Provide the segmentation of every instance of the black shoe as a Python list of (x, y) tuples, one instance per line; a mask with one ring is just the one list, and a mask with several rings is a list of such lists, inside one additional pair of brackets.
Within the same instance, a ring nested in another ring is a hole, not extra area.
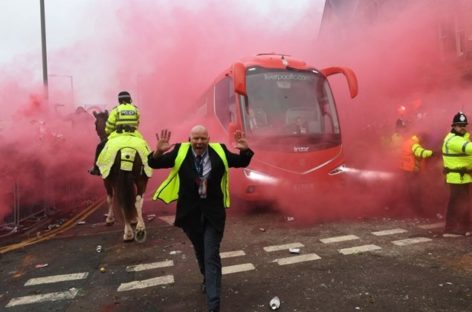
[(88, 170), (89, 174), (97, 176), (100, 176), (101, 174), (99, 169), (97, 168), (99, 167), (94, 166), (94, 167)]

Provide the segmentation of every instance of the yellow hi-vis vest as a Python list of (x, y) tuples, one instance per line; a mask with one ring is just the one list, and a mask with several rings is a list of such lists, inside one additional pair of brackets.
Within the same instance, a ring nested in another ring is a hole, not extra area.
[(123, 125), (128, 125), (137, 129), (139, 125), (139, 120), (140, 116), (137, 107), (132, 104), (128, 103), (124, 103), (118, 105), (112, 110), (106, 123), (105, 131), (108, 136), (111, 133), (116, 130), (117, 126)]
[(423, 158), (424, 159), (432, 156), (432, 150), (425, 149), (423, 146), (421, 146), (419, 138), (415, 135), (414, 135), (404, 142), (402, 148), (402, 154), (400, 166), (400, 169), (409, 172), (418, 172), (422, 170), (424, 166)]
[[(153, 195), (153, 200), (159, 199), (168, 204), (178, 199), (178, 195), (180, 187), (180, 181), (178, 172), (185, 158), (190, 147), (190, 143), (182, 143), (175, 159), (174, 164), (168, 176), (160, 185)], [(229, 167), (225, 152), (219, 143), (210, 143), (209, 146), (216, 152), (223, 162), (225, 167), (225, 172), (221, 181), (221, 188), (223, 195), (224, 206), (228, 208), (230, 207), (229, 184)]]
[(459, 136), (453, 133), (449, 133), (445, 138), (442, 148), (444, 167), (444, 171), (446, 174), (446, 182), (450, 184), (459, 184), (472, 183), (472, 143), (466, 138), (469, 136)]

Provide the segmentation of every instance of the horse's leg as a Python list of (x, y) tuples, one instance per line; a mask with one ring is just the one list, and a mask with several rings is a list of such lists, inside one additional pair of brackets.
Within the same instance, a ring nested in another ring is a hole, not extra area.
[(137, 179), (135, 181), (137, 189), (137, 194), (135, 204), (136, 211), (138, 222), (136, 228), (136, 242), (144, 242), (146, 238), (146, 231), (144, 222), (142, 214), (143, 203), (144, 199), (143, 196), (146, 189), (148, 178), (144, 175), (142, 175)]
[(109, 226), (113, 225), (115, 221), (114, 213), (113, 208), (113, 191), (111, 183), (107, 180), (104, 181), (104, 182), (107, 193), (107, 201), (108, 211), (106, 219), (106, 225)]
[[(136, 225), (140, 222), (138, 221), (139, 215), (137, 215), (137, 216), (131, 219), (130, 221), (131, 225)], [(135, 204), (135, 208), (136, 206), (136, 205), (138, 201), (138, 200), (136, 197)], [(136, 229), (137, 231), (137, 228)]]
[(124, 224), (125, 222), (124, 230), (123, 241), (125, 242), (129, 242), (134, 240), (134, 234), (133, 229), (130, 223), (124, 217)]
[(106, 225), (108, 226), (112, 226), (115, 222), (115, 220), (113, 208), (113, 199), (111, 196), (107, 195), (107, 201), (108, 211), (106, 219)]
[(143, 199), (142, 195), (137, 195), (136, 197), (135, 206), (137, 214), (136, 236), (136, 238), (135, 238), (137, 242), (144, 242), (146, 238), (146, 231), (144, 221), (142, 215)]

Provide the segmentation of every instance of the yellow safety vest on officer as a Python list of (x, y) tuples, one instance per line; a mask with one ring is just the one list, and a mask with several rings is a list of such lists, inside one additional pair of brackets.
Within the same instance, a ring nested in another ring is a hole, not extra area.
[(431, 157), (433, 153), (432, 150), (425, 149), (420, 143), (420, 139), (417, 135), (413, 135), (407, 140), (403, 143), (401, 160), (400, 165), (400, 169), (404, 171), (411, 172), (418, 172), (423, 170), (424, 164), (423, 159)]
[[(178, 199), (180, 187), (180, 180), (178, 172), (186, 156), (191, 145), (190, 143), (182, 143), (178, 151), (174, 164), (168, 176), (161, 184), (155, 192), (152, 199), (156, 200), (159, 199), (163, 201), (167, 204)], [(225, 168), (225, 172), (221, 181), (221, 189), (223, 196), (224, 206), (229, 209), (230, 203), (228, 161), (225, 153), (220, 143), (209, 143), (209, 147), (213, 149), (222, 160)]]
[(446, 136), (443, 143), (442, 150), (444, 166), (444, 172), (446, 175), (446, 182), (450, 184), (461, 184), (472, 183), (472, 143), (470, 140), (470, 134), (465, 129), (460, 132), (456, 131), (454, 127), (462, 124), (467, 126), (467, 118), (462, 112), (455, 115), (453, 122), (453, 129)]
[(113, 133), (121, 133), (125, 132), (134, 134), (140, 137), (143, 137), (137, 130), (139, 125), (140, 117), (139, 110), (134, 104), (133, 106), (130, 94), (126, 91), (119, 92), (118, 99), (120, 104), (114, 107), (110, 113), (106, 123), (105, 133), (109, 136)]

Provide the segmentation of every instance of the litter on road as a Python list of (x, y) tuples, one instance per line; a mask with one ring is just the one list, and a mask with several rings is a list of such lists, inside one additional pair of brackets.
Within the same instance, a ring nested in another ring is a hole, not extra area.
[(270, 301), (269, 305), (271, 309), (272, 310), (276, 310), (280, 308), (280, 300), (278, 296), (274, 296), (276, 297), (273, 297)]
[(292, 254), (299, 254), (300, 252), (300, 248), (289, 248), (289, 252)]

